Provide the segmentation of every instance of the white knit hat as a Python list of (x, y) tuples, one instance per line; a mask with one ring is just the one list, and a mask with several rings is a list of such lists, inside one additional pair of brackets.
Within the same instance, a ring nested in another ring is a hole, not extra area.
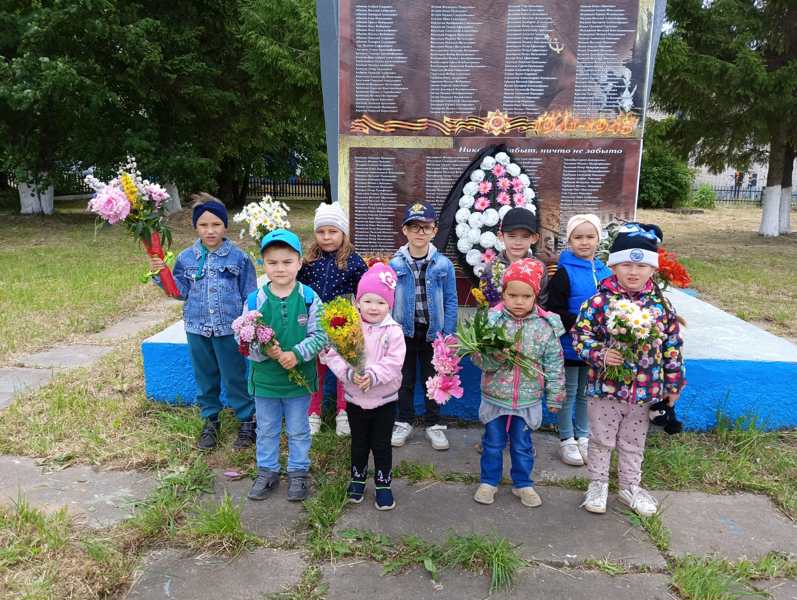
[(321, 226), (332, 226), (342, 231), (347, 237), (349, 234), (349, 220), (339, 202), (334, 202), (330, 204), (326, 203), (321, 203), (316, 210), (314, 218), (314, 230), (318, 230)]
[(569, 241), (571, 234), (575, 228), (584, 223), (589, 223), (595, 227), (599, 240), (601, 237), (602, 226), (599, 216), (592, 214), (578, 214), (571, 217), (567, 223), (566, 232), (566, 241)]

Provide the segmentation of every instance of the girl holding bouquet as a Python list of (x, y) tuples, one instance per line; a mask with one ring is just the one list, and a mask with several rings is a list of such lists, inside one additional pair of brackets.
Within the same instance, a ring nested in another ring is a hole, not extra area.
[(349, 501), (355, 503), (362, 502), (366, 483), (369, 454), (374, 454), (375, 505), (378, 510), (389, 510), (395, 507), (391, 486), (392, 454), (391, 438), (406, 349), (403, 331), (391, 315), (397, 280), (395, 270), (381, 263), (377, 263), (363, 275), (357, 288), (356, 302), (362, 321), (361, 327), (364, 340), (364, 358), (361, 365), (350, 365), (334, 348), (321, 353), (321, 359), (344, 385), (348, 419), (351, 431), (351, 480), (348, 490)]
[[(228, 402), (240, 424), (238, 435), (233, 445), (237, 450), (253, 446), (257, 437), (254, 419), (255, 406), (247, 388), (246, 361), (240, 353), (232, 331), (232, 322), (240, 315), (248, 294), (257, 288), (255, 268), (250, 258), (225, 237), (228, 221), (227, 210), (221, 201), (204, 193), (194, 196), (196, 202), (193, 207), (192, 222), (198, 236), (194, 244), (179, 254), (174, 265), (173, 275), (179, 294), (179, 299), (184, 301), (183, 316), (191, 360), (198, 389), (197, 399), (205, 425), (196, 446), (201, 450), (211, 450), (217, 445), (219, 432), (219, 414), (223, 408), (220, 400), (221, 384), (223, 382)], [(150, 268), (154, 273), (166, 267), (162, 259), (150, 256)], [(154, 276), (155, 283), (162, 286), (160, 276)]]
[[(349, 237), (349, 220), (338, 202), (330, 204), (322, 203), (316, 210), (314, 220), (315, 239), (307, 253), (298, 276), (300, 282), (313, 288), (324, 304), (340, 296), (349, 297), (355, 293), (358, 282), (368, 268), (360, 255), (356, 253)], [(333, 376), (327, 376), (327, 368), (319, 362), (318, 367), (319, 389), (311, 395), (310, 407), (308, 411), (311, 434), (317, 433), (320, 429), (322, 421), (321, 416), (324, 397), (334, 393), (336, 397), (336, 432), (338, 436), (350, 435), (343, 389)]]
[(673, 407), (686, 383), (679, 322), (672, 306), (651, 279), (659, 265), (657, 249), (662, 237), (661, 230), (655, 226), (630, 223), (621, 227), (611, 247), (608, 262), (614, 275), (602, 282), (597, 293), (582, 305), (573, 330), (573, 346), (578, 356), (590, 365), (587, 388), (590, 436), (588, 469), (591, 481), (582, 506), (589, 512), (606, 513), (611, 452), (616, 447), (618, 451), (619, 499), (639, 515), (651, 516), (659, 509), (656, 499), (640, 486), (642, 461), (649, 422), (649, 406), (663, 400)]

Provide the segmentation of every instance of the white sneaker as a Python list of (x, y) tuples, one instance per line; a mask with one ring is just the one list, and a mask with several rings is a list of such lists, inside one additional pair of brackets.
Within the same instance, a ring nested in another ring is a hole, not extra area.
[(320, 430), (322, 424), (322, 420), (320, 416), (315, 414), (310, 414), (308, 418), (309, 422), (310, 430), (311, 435), (316, 435)]
[(620, 489), (618, 496), (620, 500), (631, 508), (637, 514), (644, 517), (649, 517), (655, 514), (658, 509), (658, 504), (656, 499), (646, 490), (638, 486), (632, 486), (629, 488)]
[(493, 504), (495, 495), (497, 491), (497, 487), (485, 483), (481, 483), (474, 495), (474, 500), (478, 503), (488, 505)]
[(588, 450), (589, 438), (587, 437), (577, 439), (578, 449), (582, 458), (584, 464), (587, 464), (588, 460)]
[(608, 494), (608, 482), (591, 481), (590, 483), (583, 502), (580, 506), (589, 512), (601, 514), (605, 513), (606, 509)]
[(391, 445), (395, 447), (400, 447), (404, 445), (413, 431), (413, 427), (409, 423), (403, 422), (395, 422), (391, 439)]
[(337, 413), (335, 420), (336, 422), (336, 435), (339, 437), (346, 437), (351, 435), (347, 414), (346, 410), (342, 410)]
[(426, 436), (430, 441), (433, 449), (442, 451), (449, 449), (449, 442), (445, 433), (447, 426), (443, 425), (435, 425), (426, 428)]
[(567, 439), (560, 441), (559, 455), (563, 463), (573, 466), (584, 466), (584, 461), (580, 452), (578, 444), (574, 438), (571, 437)]

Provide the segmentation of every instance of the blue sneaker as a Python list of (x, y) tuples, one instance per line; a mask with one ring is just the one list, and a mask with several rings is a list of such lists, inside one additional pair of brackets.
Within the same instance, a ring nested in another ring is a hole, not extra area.
[(375, 507), (379, 510), (385, 511), (395, 509), (396, 504), (390, 487), (376, 487), (376, 494)]
[(349, 502), (357, 504), (361, 503), (363, 500), (365, 488), (365, 481), (360, 481), (352, 480), (349, 485), (347, 490), (348, 500)]

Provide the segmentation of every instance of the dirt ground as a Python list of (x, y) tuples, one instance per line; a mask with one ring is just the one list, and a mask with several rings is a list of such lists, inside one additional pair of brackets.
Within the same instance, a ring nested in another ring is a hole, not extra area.
[(797, 211), (792, 212), (792, 234), (773, 238), (764, 238), (757, 233), (762, 211), (757, 208), (718, 208), (695, 214), (683, 214), (658, 210), (638, 210), (637, 217), (640, 222), (659, 224), (664, 233), (663, 246), (669, 251), (676, 253), (687, 267), (693, 280), (692, 287), (700, 292), (701, 298), (767, 330), (797, 342), (797, 231)]

